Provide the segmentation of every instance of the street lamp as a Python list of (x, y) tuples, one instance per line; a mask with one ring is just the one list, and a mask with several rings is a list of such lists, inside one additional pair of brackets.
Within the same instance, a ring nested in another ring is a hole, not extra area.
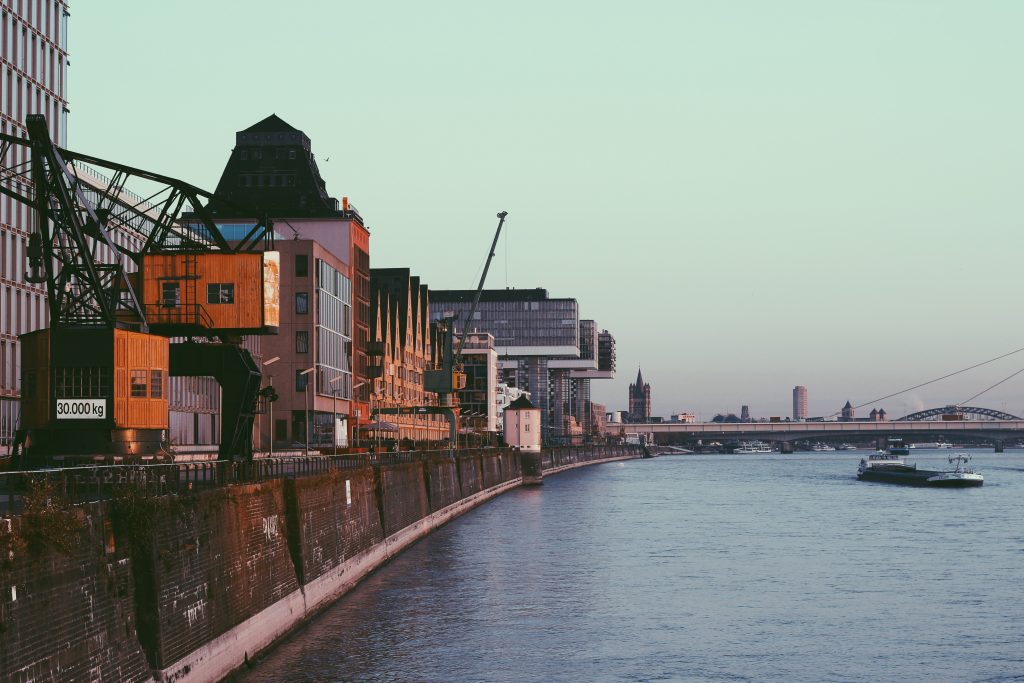
[[(304, 394), (305, 404), (305, 456), (309, 456), (310, 424), (309, 393), (309, 387), (310, 383), (307, 377)], [(300, 376), (305, 376), (311, 373), (315, 370), (315, 365), (300, 372)]]
[[(359, 422), (360, 412), (358, 408), (355, 408), (354, 412), (355, 422), (355, 426), (353, 440), (353, 446), (358, 446), (359, 433)], [(358, 383), (352, 387), (352, 392), (351, 401), (357, 405), (358, 405), (358, 399), (356, 390), (365, 385), (365, 381)]]
[[(269, 456), (273, 457), (273, 443), (275, 426), (273, 416), (273, 401), (270, 401), (270, 414), (269, 437)], [(276, 356), (267, 360), (261, 364), (265, 367), (271, 365), (280, 360), (280, 356)], [(270, 387), (273, 387), (273, 374), (268, 374)]]

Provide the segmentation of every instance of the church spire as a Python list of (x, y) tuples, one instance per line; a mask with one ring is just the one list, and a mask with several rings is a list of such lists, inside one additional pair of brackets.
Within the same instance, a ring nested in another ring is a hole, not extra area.
[(642, 376), (642, 372), (638, 365), (638, 373), (636, 382), (636, 386), (639, 388), (643, 387), (644, 384)]

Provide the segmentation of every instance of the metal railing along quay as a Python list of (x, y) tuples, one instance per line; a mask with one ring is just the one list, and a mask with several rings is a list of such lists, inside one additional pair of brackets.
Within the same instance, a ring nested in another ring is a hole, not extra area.
[[(423, 462), (431, 459), (451, 457), (450, 450), (412, 451), (331, 455), (285, 456), (258, 459), (248, 462), (211, 461), (179, 463), (102, 465), (19, 471), (0, 471), (0, 514), (17, 514), (22, 510), (25, 495), (40, 486), (53, 495), (61, 496), (73, 503), (95, 502), (112, 499), (118, 487), (129, 485), (154, 496), (180, 494), (219, 487), (317, 475), (332, 471)], [(544, 468), (637, 453), (637, 448), (626, 446), (601, 446), (597, 447), (557, 447), (544, 451)], [(510, 449), (485, 448), (461, 450), (455, 453), (457, 460), (481, 454), (512, 453)]]
[[(379, 454), (288, 456), (256, 459), (250, 462), (211, 461), (178, 463), (102, 465), (34, 470), (0, 472), (0, 514), (17, 514), (22, 508), (25, 495), (39, 486), (74, 503), (110, 500), (119, 486), (130, 485), (151, 495), (179, 494), (218, 487), (316, 475), (331, 471), (422, 461), (430, 458), (448, 455), (449, 451), (422, 451), (418, 452), (393, 452)], [(470, 451), (461, 451), (458, 456), (469, 457)]]

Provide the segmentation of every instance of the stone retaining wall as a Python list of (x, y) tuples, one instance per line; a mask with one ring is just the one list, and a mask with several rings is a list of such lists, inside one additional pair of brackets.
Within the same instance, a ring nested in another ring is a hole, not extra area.
[[(0, 595), (0, 681), (119, 680), (205, 681), (223, 678), (353, 587), (363, 576), (427, 533), (473, 507), (522, 483), (520, 455), (512, 450), (488, 450), (406, 463), (331, 470), (326, 473), (153, 498), (140, 495), (65, 509), (63, 520), (73, 519), (71, 548), (62, 548), (26, 527), (39, 520), (17, 518), (0, 521)], [(633, 449), (567, 449), (545, 455), (548, 473), (573, 466), (637, 455)], [(24, 538), (36, 540), (30, 551)]]

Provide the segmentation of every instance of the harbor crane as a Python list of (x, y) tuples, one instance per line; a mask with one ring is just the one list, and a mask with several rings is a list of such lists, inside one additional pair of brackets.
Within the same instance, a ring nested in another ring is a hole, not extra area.
[(445, 415), (449, 422), (449, 442), (453, 448), (457, 437), (458, 401), (457, 392), (466, 387), (466, 377), (462, 360), (462, 354), (469, 331), (469, 323), (472, 319), (480, 299), (487, 274), (495, 253), (497, 243), (508, 212), (504, 211), (497, 214), (499, 221), (474, 297), (470, 311), (456, 348), (454, 344), (454, 318), (444, 318), (438, 325), (438, 344), (441, 355), (439, 368), (424, 371), (424, 390), (438, 394), (438, 406), (382, 409), (378, 410), (378, 414), (428, 413), (440, 413)]
[[(0, 193), (32, 209), (33, 223), (27, 246), (27, 281), (45, 286), (50, 326), (20, 336), (22, 389), (20, 425), (15, 440), (15, 455), (23, 465), (37, 466), (109, 459), (161, 459), (169, 425), (169, 376), (214, 376), (222, 388), (220, 459), (247, 460), (252, 458), (252, 431), (261, 385), (261, 370), (241, 343), (243, 335), (276, 334), (279, 324), (279, 259), (270, 218), (264, 216), (239, 240), (228, 240), (205, 208), (213, 195), (183, 181), (55, 146), (44, 115), (27, 116), (28, 139), (0, 133)], [(130, 191), (129, 184), (153, 191), (145, 198)]]

